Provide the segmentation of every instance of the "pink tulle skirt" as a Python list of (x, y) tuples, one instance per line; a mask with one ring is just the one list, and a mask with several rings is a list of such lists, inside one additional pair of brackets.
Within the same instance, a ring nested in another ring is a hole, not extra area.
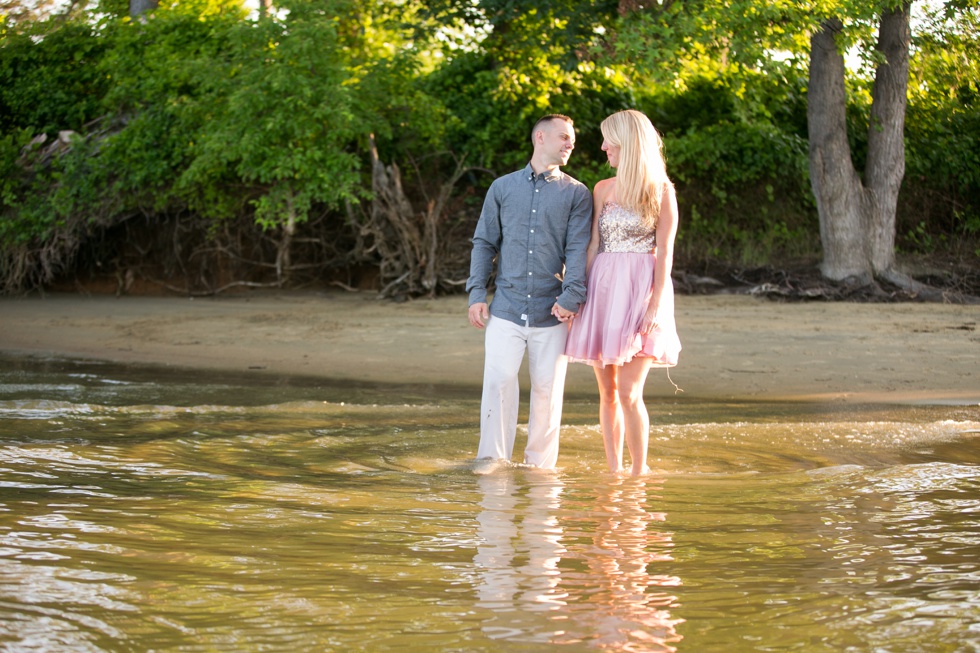
[(659, 310), (660, 324), (650, 335), (640, 335), (639, 329), (652, 293), (656, 257), (648, 253), (602, 253), (598, 254), (589, 273), (587, 299), (570, 326), (565, 352), (570, 361), (603, 365), (623, 365), (638, 356), (653, 358), (655, 367), (668, 367), (676, 365), (681, 347), (674, 320), (674, 300), (672, 282), (667, 280)]

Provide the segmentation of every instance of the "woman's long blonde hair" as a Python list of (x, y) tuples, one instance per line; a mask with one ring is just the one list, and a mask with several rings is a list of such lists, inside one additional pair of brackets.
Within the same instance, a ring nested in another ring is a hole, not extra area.
[(618, 203), (625, 208), (637, 212), (648, 227), (655, 228), (661, 207), (661, 200), (667, 188), (672, 185), (667, 175), (662, 140), (650, 121), (643, 113), (635, 110), (625, 110), (610, 115), (601, 124), (602, 134), (609, 143), (621, 147), (616, 176), (616, 193)]

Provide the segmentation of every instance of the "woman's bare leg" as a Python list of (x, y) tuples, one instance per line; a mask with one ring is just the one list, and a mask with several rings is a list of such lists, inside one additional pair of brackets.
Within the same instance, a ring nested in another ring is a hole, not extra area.
[(618, 378), (618, 387), (619, 403), (623, 420), (623, 429), (626, 443), (632, 462), (631, 475), (638, 476), (647, 472), (647, 454), (649, 435), (649, 417), (643, 398), (643, 393), (646, 379), (652, 364), (652, 358), (638, 357), (620, 367)]
[(603, 366), (595, 365), (594, 369), (598, 383), (600, 404), (599, 411), (600, 425), (609, 472), (618, 473), (623, 472), (623, 453), (624, 431), (623, 409), (620, 400), (618, 385), (620, 367), (611, 365)]

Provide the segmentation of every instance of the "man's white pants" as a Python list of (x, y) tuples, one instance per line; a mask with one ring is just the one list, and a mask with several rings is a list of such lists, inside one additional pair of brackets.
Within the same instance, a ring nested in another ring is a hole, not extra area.
[(486, 326), (485, 349), (485, 366), (481, 412), (481, 437), (477, 458), (511, 459), (515, 442), (520, 394), (518, 375), (524, 356), (527, 351), (531, 386), (528, 439), (523, 462), (550, 470), (557, 464), (560, 426), (567, 361), (564, 351), (568, 330), (566, 323), (551, 327), (530, 327), (518, 325), (504, 319), (491, 316)]

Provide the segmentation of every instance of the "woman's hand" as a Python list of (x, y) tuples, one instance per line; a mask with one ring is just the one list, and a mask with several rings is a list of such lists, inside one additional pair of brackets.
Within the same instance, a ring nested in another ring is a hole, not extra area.
[(639, 331), (641, 334), (648, 335), (650, 334), (659, 327), (659, 320), (657, 316), (657, 310), (652, 307), (647, 309), (641, 322)]

